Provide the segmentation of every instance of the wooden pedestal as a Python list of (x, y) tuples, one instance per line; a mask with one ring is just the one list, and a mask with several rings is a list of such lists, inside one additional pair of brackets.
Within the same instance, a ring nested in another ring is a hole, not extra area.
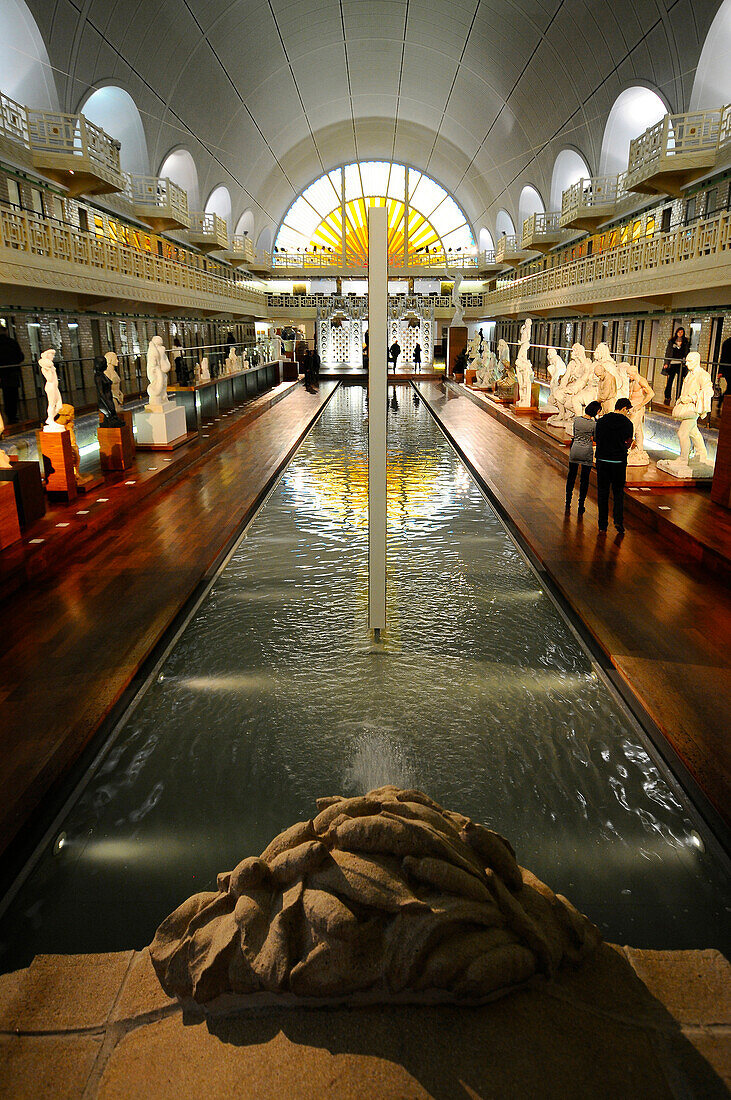
[(98, 427), (98, 436), (101, 467), (103, 471), (124, 471), (132, 465), (135, 453), (135, 444), (131, 424), (126, 421), (122, 427)]
[(11, 482), (0, 482), (0, 550), (3, 550), (20, 540), (21, 534), (14, 489)]
[(726, 508), (731, 508), (731, 393), (723, 399), (715, 466), (711, 494), (712, 501)]
[(30, 461), (20, 461), (12, 464), (10, 469), (0, 470), (0, 482), (7, 482), (12, 484), (14, 489), (19, 521), (22, 530), (45, 515), (46, 507), (46, 499), (41, 476), (41, 468), (39, 463)]
[(36, 432), (39, 453), (42, 457), (47, 492), (64, 492), (70, 501), (75, 499), (77, 495), (77, 486), (74, 472), (72, 451), (69, 433), (65, 430), (61, 432), (52, 432), (40, 431)]
[(287, 360), (280, 361), (283, 381), (297, 381), (299, 376), (299, 365), (295, 362)]
[(447, 330), (447, 351), (446, 372), (449, 377), (454, 376), (454, 369), (456, 360), (460, 353), (466, 350), (468, 341), (468, 331), (466, 326), (450, 326)]

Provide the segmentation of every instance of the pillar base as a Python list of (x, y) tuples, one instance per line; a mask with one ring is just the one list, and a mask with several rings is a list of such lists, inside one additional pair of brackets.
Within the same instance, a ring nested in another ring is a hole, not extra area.
[(137, 433), (136, 444), (138, 448), (166, 448), (185, 438), (187, 433), (185, 409), (169, 401), (165, 406), (147, 406), (142, 410), (136, 411), (134, 415), (134, 423)]

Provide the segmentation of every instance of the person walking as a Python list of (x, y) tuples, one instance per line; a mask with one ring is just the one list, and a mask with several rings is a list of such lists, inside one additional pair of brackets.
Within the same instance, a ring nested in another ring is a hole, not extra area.
[(594, 458), (593, 449), (597, 415), (601, 412), (601, 404), (597, 401), (592, 401), (586, 407), (583, 415), (576, 417), (573, 422), (573, 439), (569, 455), (569, 465), (566, 486), (566, 497), (565, 512), (569, 515), (576, 478), (580, 471), (578, 517), (584, 514), (586, 497)]
[(413, 356), (414, 365), (417, 372), (420, 371), (421, 363), (421, 346), (419, 342), (417, 342), (414, 347)]
[(628, 414), (631, 409), (631, 402), (626, 398), (620, 398), (616, 404), (614, 412), (607, 413), (598, 420), (595, 427), (598, 506), (598, 525), (600, 534), (606, 533), (608, 526), (609, 495), (611, 490), (613, 498), (613, 521), (618, 534), (624, 534), (623, 510), (628, 450), (633, 440), (634, 428)]
[(315, 393), (316, 391), (313, 382), (313, 352), (308, 348), (303, 357), (302, 363), (304, 374), (304, 381), (306, 392)]
[(392, 360), (394, 373), (396, 371), (397, 361), (400, 354), (401, 354), (401, 350), (400, 346), (396, 340), (395, 340), (389, 349), (389, 358)]
[(21, 380), (19, 366), (24, 360), (24, 355), (17, 341), (4, 328), (0, 333), (0, 387), (2, 394), (5, 419), (8, 424), (16, 423), (18, 419), (19, 403), (19, 394), (21, 386)]
[(665, 359), (662, 372), (666, 377), (664, 404), (669, 405), (671, 400), (673, 384), (679, 374), (681, 384), (686, 372), (685, 360), (690, 349), (689, 341), (686, 337), (684, 328), (680, 325), (668, 342), (665, 352)]
[(321, 367), (321, 360), (316, 345), (313, 348), (311, 355), (311, 371), (313, 383), (315, 387), (319, 386), (320, 373)]

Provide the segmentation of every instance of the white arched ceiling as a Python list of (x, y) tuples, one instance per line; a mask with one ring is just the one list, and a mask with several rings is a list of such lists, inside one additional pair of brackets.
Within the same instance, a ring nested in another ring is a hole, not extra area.
[(272, 233), (271, 228), (265, 227), (260, 233), (257, 242), (257, 249), (266, 252), (270, 252), (272, 243)]
[(563, 192), (569, 188), (581, 178), (589, 178), (591, 173), (583, 157), (575, 150), (568, 148), (560, 151), (555, 160), (552, 173), (550, 195), (550, 211), (561, 211)]
[(186, 192), (188, 196), (188, 206), (191, 211), (198, 211), (200, 200), (198, 174), (195, 162), (191, 154), (187, 149), (181, 147), (172, 151), (164, 160), (159, 171), (159, 177), (168, 178)]
[(242, 214), (237, 223), (235, 231), (235, 235), (252, 237), (255, 222), (253, 212), (249, 209)]
[(129, 93), (120, 87), (113, 85), (106, 85), (95, 90), (82, 104), (81, 113), (91, 122), (102, 129), (121, 144), (120, 155), (121, 166), (123, 171), (143, 176), (149, 175), (149, 161), (145, 134), (139, 110)]
[(518, 219), (518, 223), (522, 233), (523, 222), (532, 215), (538, 213), (543, 213), (545, 209), (542, 199), (536, 188), (531, 185), (525, 185), (522, 190), (519, 198)]
[(24, 105), (43, 110), (58, 110), (59, 102), (50, 62), (45, 43), (34, 18), (24, 0), (0, 0), (0, 90), (11, 98)]
[(505, 236), (515, 236), (515, 228), (511, 217), (506, 210), (500, 209), (497, 214), (496, 219), (496, 234), (498, 238)]
[(230, 193), (225, 185), (218, 185), (210, 194), (204, 208), (204, 213), (212, 213), (217, 215), (224, 220), (229, 228), (232, 214), (232, 203)]
[(666, 105), (657, 93), (646, 87), (636, 86), (625, 89), (615, 100), (606, 123), (602, 144), (599, 175), (613, 175), (627, 170), (630, 141), (664, 117), (667, 112)]
[(479, 230), (479, 251), (494, 251), (494, 240), (490, 231), (485, 226)]
[(722, 106), (731, 102), (731, 0), (723, 0), (706, 37), (696, 71), (690, 103), (690, 111)]

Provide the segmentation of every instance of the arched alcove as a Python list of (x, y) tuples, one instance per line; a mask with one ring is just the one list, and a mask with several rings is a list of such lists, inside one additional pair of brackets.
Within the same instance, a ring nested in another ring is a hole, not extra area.
[(266, 227), (260, 232), (256, 246), (259, 251), (269, 252), (271, 251), (272, 237), (272, 232), (270, 227)]
[(667, 112), (667, 106), (657, 93), (647, 87), (634, 86), (624, 90), (617, 98), (609, 114), (603, 136), (599, 175), (612, 175), (625, 171), (628, 163), (629, 148), (631, 140), (662, 119)]
[(581, 178), (589, 178), (591, 174), (588, 166), (582, 156), (574, 149), (567, 148), (560, 151), (555, 160), (551, 179), (550, 202), (550, 211), (560, 211), (562, 206), (562, 193), (569, 188)]
[(180, 147), (171, 151), (166, 157), (160, 167), (158, 175), (163, 178), (168, 178), (186, 192), (188, 196), (188, 206), (191, 211), (198, 210), (200, 200), (198, 174), (195, 162), (190, 152), (185, 147)]
[(486, 227), (482, 227), (479, 232), (479, 247), (480, 251), (494, 251), (494, 240), (492, 234)]
[(252, 211), (248, 208), (241, 216), (236, 224), (235, 235), (252, 237), (254, 229), (254, 216)]
[(57, 111), (59, 107), (58, 95), (49, 58), (43, 38), (33, 16), (24, 0), (0, 0), (0, 61), (1, 85), (3, 93), (20, 103), (37, 109)]
[(511, 217), (505, 209), (500, 209), (497, 214), (496, 219), (496, 234), (498, 238), (505, 236), (515, 236), (515, 228)]
[(228, 228), (230, 228), (232, 213), (232, 202), (230, 193), (225, 185), (219, 185), (213, 189), (206, 202), (204, 209), (204, 213), (212, 213), (217, 215), (226, 222)]
[(113, 85), (106, 85), (95, 90), (81, 105), (80, 112), (90, 121), (121, 143), (120, 158), (122, 170), (136, 175), (147, 176), (150, 172), (147, 145), (144, 129), (139, 111), (132, 97), (123, 88)]
[(543, 213), (545, 209), (543, 201), (539, 193), (535, 187), (531, 185), (525, 185), (522, 190), (519, 198), (518, 215), (518, 222), (521, 232), (525, 220), (535, 214)]
[(706, 37), (697, 67), (689, 106), (692, 111), (722, 106), (731, 102), (731, 0), (723, 0)]

